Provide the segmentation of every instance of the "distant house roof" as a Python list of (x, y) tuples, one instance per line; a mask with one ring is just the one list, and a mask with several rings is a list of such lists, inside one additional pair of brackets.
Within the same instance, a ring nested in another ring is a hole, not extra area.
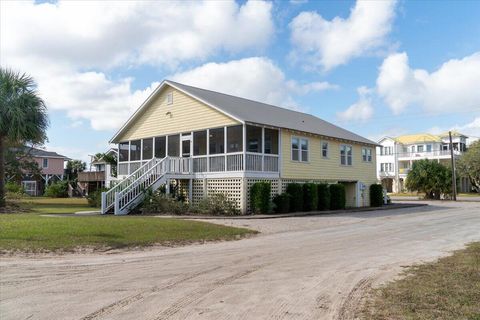
[(264, 103), (243, 98), (226, 94), (182, 84), (169, 80), (165, 80), (157, 88), (120, 130), (116, 134), (111, 141), (116, 142), (117, 137), (128, 128), (129, 124), (133, 121), (155, 96), (165, 85), (169, 85), (223, 113), (243, 123), (253, 123), (294, 130), (329, 137), (372, 145), (377, 145), (377, 143), (328, 122), (312, 115), (279, 107)]
[[(62, 158), (66, 160), (70, 160), (71, 159), (67, 157), (59, 154), (55, 152), (26, 146), (20, 147), (24, 150), (22, 151), (29, 154), (33, 157), (56, 158)], [(16, 149), (18, 150), (19, 148), (13, 148), (14, 150)]]
[(442, 141), (440, 137), (432, 134), (425, 133), (421, 133), (419, 134), (415, 134), (399, 136), (400, 137), (395, 138), (396, 141), (403, 144), (410, 144), (418, 142), (440, 142)]

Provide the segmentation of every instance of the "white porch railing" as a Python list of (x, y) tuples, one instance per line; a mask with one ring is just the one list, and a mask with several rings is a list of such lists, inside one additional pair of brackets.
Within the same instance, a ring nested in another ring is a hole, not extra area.
[[(222, 154), (198, 156), (194, 156), (190, 158), (174, 157), (167, 157), (170, 162), (170, 169), (174, 172), (191, 172), (196, 173), (219, 172), (236, 172), (240, 171), (275, 172), (279, 172), (279, 155), (248, 152), (247, 153), (239, 152)], [(120, 176), (124, 175), (128, 175), (128, 170), (133, 168), (138, 170), (142, 162), (131, 162), (129, 163), (119, 163), (119, 169), (118, 173)]]
[(119, 182), (112, 188), (107, 191), (102, 193), (102, 213), (106, 213), (115, 203), (115, 193), (122, 191), (135, 181), (147, 171), (154, 166), (155, 166), (160, 159), (153, 158), (142, 166), (129, 175), (124, 179)]
[(190, 174), (192, 171), (191, 158), (171, 157), (167, 157), (162, 159), (154, 158), (146, 162), (131, 174), (119, 182), (112, 188), (107, 191), (102, 193), (102, 213), (106, 213), (109, 209), (113, 207), (116, 214), (123, 214), (128, 206), (146, 189), (150, 187), (166, 174)]

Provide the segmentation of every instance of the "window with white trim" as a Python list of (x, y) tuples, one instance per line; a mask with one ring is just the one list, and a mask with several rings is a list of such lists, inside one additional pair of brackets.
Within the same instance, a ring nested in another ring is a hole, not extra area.
[(328, 149), (329, 145), (328, 142), (322, 142), (322, 157), (324, 158), (328, 158)]
[(43, 160), (42, 167), (44, 168), (48, 168), (48, 164), (49, 160), (48, 162), (49, 159), (47, 158), (43, 158)]
[(308, 139), (300, 138), (296, 137), (292, 137), (291, 144), (292, 160), (295, 161), (308, 162), (308, 153), (309, 149), (308, 143)]
[(370, 148), (362, 148), (362, 160), (365, 162), (372, 162), (372, 149)]
[(167, 105), (173, 104), (173, 92), (169, 92), (168, 94), (167, 92), (167, 96), (166, 101)]
[(351, 166), (352, 164), (352, 146), (348, 145), (341, 145), (340, 148), (340, 159), (341, 165)]

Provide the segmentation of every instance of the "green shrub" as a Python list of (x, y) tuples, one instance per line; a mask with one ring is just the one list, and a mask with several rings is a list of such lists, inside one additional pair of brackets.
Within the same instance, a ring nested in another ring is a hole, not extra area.
[(255, 182), (250, 189), (250, 209), (253, 214), (259, 213), (266, 214), (270, 212), (271, 208), (271, 201), (270, 197), (271, 189), (271, 184), (268, 182)]
[(330, 209), (334, 210), (343, 209), (345, 208), (346, 202), (346, 195), (345, 186), (342, 184), (333, 184), (329, 186), (330, 192)]
[(68, 197), (68, 181), (58, 181), (47, 186), (44, 193), (45, 196), (55, 198), (63, 198)]
[(303, 188), (301, 184), (293, 183), (291, 183), (287, 185), (286, 192), (290, 197), (290, 207), (289, 211), (291, 212), (295, 212), (302, 211), (303, 209)]
[(23, 194), (24, 192), (22, 185), (19, 184), (14, 182), (7, 182), (5, 185), (5, 191), (11, 193), (19, 194)]
[(274, 210), (277, 213), (288, 213), (290, 209), (290, 195), (286, 193), (282, 193), (277, 195), (273, 198)]
[(145, 196), (145, 198), (141, 206), (142, 213), (149, 214), (165, 214), (182, 215), (188, 213), (190, 209), (189, 205), (183, 202), (177, 200), (170, 195), (163, 193), (159, 190), (153, 193), (147, 190)]
[(101, 196), (102, 192), (109, 190), (105, 188), (101, 189), (99, 189), (93, 192), (90, 192), (86, 197), (88, 204), (91, 207), (100, 208), (101, 206)]
[(329, 185), (327, 184), (320, 184), (317, 186), (318, 194), (318, 210), (326, 210), (330, 209), (330, 192)]
[(378, 184), (373, 184), (371, 185), (370, 186), (370, 206), (375, 207), (381, 207), (383, 204), (383, 189), (382, 185)]
[(231, 216), (240, 214), (235, 202), (229, 199), (224, 193), (218, 193), (207, 197), (201, 200), (197, 205), (192, 207), (192, 212), (203, 215), (220, 215)]
[(311, 183), (305, 183), (303, 186), (303, 209), (304, 211), (308, 211), (317, 210), (318, 204), (318, 197), (317, 184)]

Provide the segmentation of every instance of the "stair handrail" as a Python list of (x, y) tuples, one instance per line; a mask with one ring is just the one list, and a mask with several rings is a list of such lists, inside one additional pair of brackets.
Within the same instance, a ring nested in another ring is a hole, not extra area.
[(116, 196), (115, 205), (115, 212), (121, 211), (131, 203), (135, 199), (142, 193), (150, 187), (159, 179), (164, 175), (170, 171), (169, 165), (170, 163), (168, 157), (166, 157), (156, 162), (153, 166), (146, 170), (143, 174), (130, 184), (122, 190), (117, 192)]
[(102, 192), (102, 207), (101, 209), (102, 213), (106, 213), (110, 207), (114, 206), (115, 200), (115, 193), (121, 191), (140, 177), (147, 170), (153, 166), (159, 161), (164, 159), (159, 159), (154, 157), (125, 178), (120, 182), (115, 185), (115, 186), (104, 192)]

